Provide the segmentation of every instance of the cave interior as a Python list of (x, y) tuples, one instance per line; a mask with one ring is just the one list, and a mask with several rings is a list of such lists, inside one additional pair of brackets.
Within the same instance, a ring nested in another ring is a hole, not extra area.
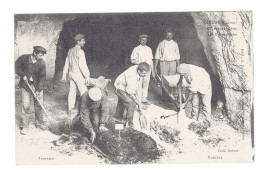
[(133, 48), (139, 45), (138, 36), (144, 33), (149, 36), (147, 44), (152, 50), (154, 55), (159, 42), (163, 40), (165, 36), (165, 30), (170, 29), (174, 31), (174, 35), (173, 40), (178, 43), (181, 59), (180, 63), (186, 63), (196, 65), (204, 68), (210, 75), (212, 83), (212, 103), (214, 106), (217, 100), (222, 100), (225, 104), (225, 99), (222, 87), (218, 74), (214, 74), (207, 58), (204, 52), (204, 48), (198, 36), (196, 28), (194, 26), (194, 20), (189, 13), (179, 12), (181, 13), (130, 13), (90, 14), (83, 14), (63, 23), (63, 27), (58, 40), (56, 53), (55, 70), (54, 79), (59, 80), (62, 75), (62, 70), (64, 65), (68, 50), (75, 45), (73, 37), (77, 34), (80, 33), (85, 35), (86, 45), (82, 48), (84, 51), (86, 56), (86, 60), (91, 73), (91, 77), (97, 77), (101, 75), (113, 80), (130, 65), (130, 56)]

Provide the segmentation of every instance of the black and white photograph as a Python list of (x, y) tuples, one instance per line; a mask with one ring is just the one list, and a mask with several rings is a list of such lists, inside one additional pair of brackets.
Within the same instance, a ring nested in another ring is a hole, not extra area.
[(151, 164), (230, 163), (251, 163), (255, 162), (254, 113), (254, 63), (253, 28), (253, 11), (235, 11), (150, 12), (122, 12), (80, 13), (14, 13), (14, 68), (15, 114), (14, 118), (15, 126), (15, 165), (80, 165)]

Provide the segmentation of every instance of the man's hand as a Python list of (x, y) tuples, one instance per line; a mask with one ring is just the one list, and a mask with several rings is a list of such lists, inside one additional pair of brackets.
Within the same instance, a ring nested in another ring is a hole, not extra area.
[(66, 82), (67, 80), (66, 79), (66, 75), (63, 75), (61, 80), (59, 81), (63, 82)]
[(85, 80), (85, 84), (88, 85), (92, 82), (90, 82), (90, 77), (86, 77)]
[(36, 97), (40, 98), (39, 97), (40, 95), (40, 91), (35, 91)]
[(28, 83), (28, 80), (26, 76), (25, 77), (24, 75), (23, 80)]
[(100, 125), (99, 130), (102, 132), (108, 131), (108, 130), (104, 125)]
[(182, 103), (184, 104), (181, 104), (181, 109), (180, 107), (181, 111), (183, 109), (185, 109), (186, 105), (186, 103)]
[(92, 129), (90, 133), (91, 133), (91, 143), (94, 143), (96, 136), (96, 134), (93, 129)]

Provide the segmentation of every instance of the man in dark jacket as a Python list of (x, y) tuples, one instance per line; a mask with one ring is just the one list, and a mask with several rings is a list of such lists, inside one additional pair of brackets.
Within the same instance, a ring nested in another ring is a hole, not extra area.
[[(43, 90), (44, 82), (46, 78), (46, 67), (45, 62), (42, 58), (46, 53), (46, 49), (40, 46), (34, 46), (33, 49), (34, 49), (32, 54), (28, 54), (20, 56), (16, 61), (15, 64), (15, 70), (16, 74), (21, 77), (20, 78), (19, 87), (21, 88), (22, 102), (22, 112), (21, 117), (22, 117), (20, 126), (21, 130), (21, 134), (26, 135), (28, 131), (29, 123), (29, 116), (30, 116), (29, 112), (31, 101), (32, 96), (32, 92), (31, 91), (26, 83), (29, 83), (32, 88), (40, 101), (43, 103)], [(42, 109), (40, 105), (34, 97), (35, 122), (37, 127), (38, 127), (44, 130), (47, 128), (44, 122), (42, 113)]]
[(93, 143), (96, 136), (96, 135), (95, 131), (99, 130), (102, 131), (106, 131), (108, 130), (105, 126), (108, 121), (109, 115), (109, 106), (106, 92), (98, 87), (94, 87), (87, 91), (81, 96), (80, 111), (80, 120), (84, 126), (84, 127), (91, 135), (91, 142)]

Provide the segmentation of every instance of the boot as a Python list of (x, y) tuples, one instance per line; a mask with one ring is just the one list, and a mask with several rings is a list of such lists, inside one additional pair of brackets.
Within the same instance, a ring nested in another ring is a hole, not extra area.
[(20, 134), (25, 135), (28, 133), (28, 127), (21, 127), (21, 129)]

